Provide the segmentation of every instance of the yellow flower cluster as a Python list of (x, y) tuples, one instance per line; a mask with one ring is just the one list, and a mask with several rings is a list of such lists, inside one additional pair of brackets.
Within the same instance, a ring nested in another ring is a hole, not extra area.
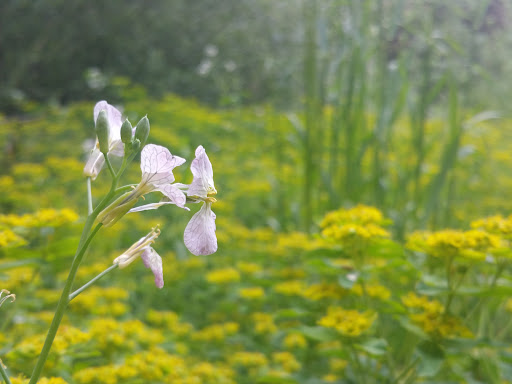
[(239, 291), (239, 296), (243, 298), (251, 300), (258, 299), (262, 299), (265, 295), (265, 291), (260, 287), (247, 287), (245, 288), (241, 288)]
[[(59, 377), (53, 377), (49, 378), (43, 377), (38, 380), (38, 384), (68, 384), (68, 382), (63, 379)], [(14, 384), (26, 384), (30, 383), (28, 378), (14, 377), (16, 378), (11, 378), (11, 383)]]
[(374, 207), (362, 205), (358, 205), (350, 209), (341, 209), (327, 213), (321, 223), (321, 227), (324, 228), (335, 225), (340, 225), (350, 223), (365, 225), (372, 224), (379, 226), (391, 224), (389, 219), (385, 219), (381, 211)]
[(32, 214), (16, 215), (12, 214), (4, 215), (0, 215), (0, 225), (11, 227), (23, 227), (27, 228), (38, 227), (55, 227), (75, 222), (79, 217), (73, 210), (69, 209), (56, 210), (54, 209), (44, 209)]
[(152, 325), (171, 331), (172, 334), (176, 336), (183, 336), (188, 334), (192, 332), (193, 328), (191, 324), (180, 321), (179, 316), (175, 312), (169, 311), (163, 311), (149, 310), (146, 318), (148, 322)]
[(238, 263), (237, 264), (237, 268), (243, 273), (250, 275), (254, 275), (259, 273), (262, 271), (262, 267), (259, 264), (246, 262), (240, 262)]
[(206, 278), (207, 281), (213, 284), (224, 284), (236, 282), (240, 281), (240, 274), (237, 269), (231, 268), (223, 268), (221, 269), (217, 269), (207, 273)]
[(512, 216), (505, 218), (499, 214), (495, 216), (489, 217), (477, 220), (471, 222), (471, 227), (476, 229), (480, 229), (490, 233), (502, 236), (503, 238), (510, 239), (512, 238)]
[(338, 284), (322, 282), (324, 283), (320, 283), (311, 285), (303, 292), (303, 296), (308, 299), (316, 301), (324, 299), (339, 299), (347, 294), (347, 290), (342, 287)]
[(216, 324), (210, 325), (192, 334), (192, 339), (195, 340), (200, 341), (219, 342), (224, 341), (227, 336), (233, 335), (237, 333), (239, 329), (239, 324), (234, 322), (226, 322), (228, 323)]
[(475, 230), (462, 231), (449, 229), (430, 233), (426, 232), (417, 232), (411, 235), (408, 241), (407, 245), (410, 249), (423, 251), (434, 257), (462, 257), (470, 259), (483, 260), (488, 252), (500, 247), (500, 237), (483, 231)]
[(70, 304), (71, 310), (77, 313), (84, 313), (82, 314), (92, 313), (97, 315), (118, 317), (124, 314), (128, 311), (128, 307), (125, 302), (128, 298), (129, 295), (127, 291), (121, 288), (113, 287), (92, 287), (87, 290), (75, 298)]
[(283, 346), (288, 349), (302, 349), (307, 347), (307, 341), (305, 337), (301, 334), (299, 333), (289, 333), (283, 340)]
[(265, 355), (259, 352), (239, 351), (241, 352), (236, 352), (230, 356), (229, 360), (231, 365), (235, 366), (250, 367), (262, 367), (267, 365), (268, 361)]
[(0, 230), (0, 248), (7, 247), (14, 247), (21, 246), (26, 244), (26, 241), (15, 233), (9, 229), (3, 229), (5, 230)]
[(118, 321), (113, 318), (98, 318), (91, 321), (89, 331), (92, 340), (94, 340), (99, 350), (104, 351), (110, 351), (118, 349), (127, 350), (133, 350), (138, 345), (145, 347), (163, 342), (164, 338), (160, 330), (153, 329), (146, 326), (138, 320), (130, 320), (123, 322)]
[(274, 352), (272, 355), (272, 361), (280, 366), (281, 369), (288, 373), (299, 371), (301, 368), (301, 364), (297, 360), (293, 354), (289, 352)]
[(386, 300), (390, 298), (391, 294), (390, 290), (383, 286), (378, 284), (369, 284), (364, 286), (364, 291), (361, 284), (356, 284), (352, 287), (351, 291), (357, 295), (362, 296), (364, 292), (368, 297), (376, 298), (382, 300)]
[(305, 283), (300, 280), (292, 280), (279, 283), (274, 286), (274, 291), (283, 295), (290, 296), (302, 296), (306, 287)]
[(422, 328), (425, 332), (434, 336), (445, 338), (463, 337), (464, 338), (472, 337), (472, 333), (458, 318), (446, 314), (443, 306), (438, 300), (430, 300), (426, 297), (422, 296), (417, 296), (414, 292), (410, 292), (402, 298), (402, 303), (409, 309), (415, 311), (409, 314), (412, 321)]
[(253, 313), (251, 317), (254, 323), (253, 329), (256, 334), (264, 335), (276, 333), (278, 329), (273, 320), (273, 316), (267, 313), (257, 312)]
[(361, 205), (348, 209), (342, 209), (328, 213), (321, 222), (322, 236), (327, 239), (342, 243), (346, 246), (353, 247), (359, 247), (363, 246), (373, 239), (386, 238), (390, 237), (390, 233), (382, 227), (390, 223), (390, 221), (384, 218), (382, 213), (377, 208)]
[(344, 336), (351, 337), (358, 337), (370, 328), (376, 318), (376, 315), (370, 312), (361, 313), (355, 310), (347, 310), (340, 307), (329, 307), (328, 310), (327, 315), (318, 320), (318, 325), (325, 327), (334, 329)]

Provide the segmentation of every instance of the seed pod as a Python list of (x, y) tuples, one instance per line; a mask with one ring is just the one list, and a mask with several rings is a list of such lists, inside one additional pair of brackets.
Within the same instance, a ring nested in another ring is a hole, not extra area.
[(109, 141), (110, 129), (109, 122), (106, 110), (101, 110), (96, 121), (96, 134), (98, 139), (100, 152), (107, 156), (109, 149)]
[(138, 123), (136, 127), (135, 135), (135, 139), (139, 139), (142, 148), (144, 146), (149, 135), (150, 129), (150, 125), (147, 116), (144, 116)]
[(133, 129), (131, 124), (127, 118), (122, 124), (120, 133), (122, 142), (125, 144), (131, 143), (132, 139), (132, 135)]

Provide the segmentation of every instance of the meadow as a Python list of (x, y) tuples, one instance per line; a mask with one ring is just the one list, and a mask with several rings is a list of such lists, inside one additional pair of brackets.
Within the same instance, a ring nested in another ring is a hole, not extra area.
[[(327, 123), (313, 130), (317, 140), (307, 140), (308, 114), (283, 113), (267, 106), (217, 110), (171, 94), (158, 98), (149, 97), (143, 88), (126, 84), (120, 79), (124, 115), (134, 123), (147, 114), (152, 126), (148, 142), (168, 147), (172, 153), (190, 160), (174, 171), (177, 181), (191, 182), (189, 166), (197, 145), (204, 145), (212, 162), (215, 179), (218, 251), (210, 256), (193, 256), (183, 245), (183, 231), (192, 214), (170, 205), (153, 211), (128, 214), (113, 227), (100, 230), (77, 273), (76, 288), (100, 273), (151, 228), (159, 225), (161, 234), (154, 246), (163, 259), (164, 288), (156, 288), (153, 277), (140, 261), (108, 274), (73, 300), (59, 330), (39, 384), (128, 383), (220, 384), (281, 383), (512, 383), (511, 318), (512, 308), (511, 243), (512, 239), (510, 151), (512, 121), (489, 112), (458, 111), (456, 132), (448, 131), (453, 124), (441, 111), (425, 121), (425, 139), (419, 159), (410, 120), (397, 116), (383, 152), (370, 144), (359, 156), (347, 157), (355, 138), (348, 136), (332, 149)], [(21, 117), (1, 117), (0, 141), (4, 147), (0, 180), (0, 288), (16, 294), (16, 301), (4, 300), (0, 310), (0, 356), (14, 384), (27, 383), (42, 346), (87, 215), (87, 188), (83, 170), (86, 158), (85, 143), (94, 139), (93, 102), (80, 102), (57, 108), (27, 102)], [(93, 202), (108, 192), (111, 177), (104, 169), (92, 185)], [(122, 179), (127, 184), (136, 183), (141, 176), (137, 158)], [(327, 106), (313, 112), (326, 123), (340, 118)], [(376, 153), (386, 179), (375, 180)], [(370, 127), (377, 120), (370, 110), (361, 112)], [(148, 196), (146, 202), (157, 202), (157, 197)]]

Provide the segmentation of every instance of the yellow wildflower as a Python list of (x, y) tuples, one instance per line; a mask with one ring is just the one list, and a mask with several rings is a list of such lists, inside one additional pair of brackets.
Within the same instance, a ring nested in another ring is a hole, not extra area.
[(376, 315), (369, 312), (361, 313), (355, 310), (346, 310), (340, 307), (329, 307), (327, 315), (318, 320), (318, 325), (335, 329), (344, 336), (351, 337), (357, 337), (369, 329), (373, 323), (376, 317)]
[(225, 268), (221, 269), (217, 269), (210, 272), (206, 275), (206, 280), (211, 283), (216, 284), (224, 284), (228, 283), (237, 282), (240, 280), (240, 274), (236, 269), (232, 268)]
[(265, 313), (261, 313), (253, 313), (251, 317), (254, 323), (254, 327), (253, 328), (256, 334), (264, 334), (262, 335), (271, 334), (277, 332), (278, 328), (274, 323), (272, 315)]
[(259, 352), (240, 351), (235, 353), (231, 355), (229, 359), (231, 364), (235, 366), (252, 367), (259, 367), (266, 366), (268, 363), (266, 356)]
[(290, 333), (285, 337), (283, 341), (283, 345), (288, 349), (302, 349), (307, 347), (307, 341), (305, 337), (301, 334), (297, 333)]
[(274, 352), (272, 355), (272, 359), (274, 363), (279, 364), (284, 371), (289, 373), (299, 371), (301, 368), (301, 364), (298, 362), (293, 354), (289, 352)]
[(276, 284), (273, 288), (275, 292), (288, 296), (301, 296), (306, 288), (305, 282), (298, 280), (291, 280), (280, 283)]
[(264, 297), (265, 293), (265, 291), (260, 287), (249, 287), (245, 288), (240, 288), (239, 293), (240, 297), (247, 299), (260, 299)]

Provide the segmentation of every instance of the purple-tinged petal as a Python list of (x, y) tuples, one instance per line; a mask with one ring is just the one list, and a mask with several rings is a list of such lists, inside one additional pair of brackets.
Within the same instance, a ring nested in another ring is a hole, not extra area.
[(184, 234), (184, 242), (189, 251), (195, 255), (208, 255), (217, 251), (217, 241), (215, 233), (216, 229), (215, 220), (216, 216), (211, 209), (211, 203), (205, 202), (197, 213), (193, 215), (186, 228)]
[[(170, 201), (163, 200), (157, 203), (152, 203), (133, 208), (128, 211), (128, 213), (139, 212), (149, 210), (153, 210), (157, 209), (162, 206), (165, 205), (175, 204), (174, 202)], [(187, 207), (180, 207), (188, 211), (191, 210)]]
[(186, 197), (186, 196), (183, 191), (176, 187), (175, 185), (171, 184), (167, 184), (159, 188), (159, 192), (160, 190), (168, 199), (169, 197), (170, 202), (175, 204), (179, 207), (185, 209)]
[(191, 169), (193, 176), (193, 180), (188, 191), (188, 196), (196, 196), (206, 198), (209, 193), (216, 193), (213, 178), (213, 171), (211, 163), (203, 147), (199, 146), (195, 152), (195, 158), (191, 164)]
[(176, 167), (184, 163), (186, 160), (177, 156), (173, 156), (167, 148), (157, 145), (149, 144), (144, 147), (141, 153), (141, 159), (142, 181), (144, 183), (151, 184), (156, 186), (171, 183), (174, 181), (174, 176), (171, 171)]
[(142, 260), (146, 268), (150, 268), (153, 273), (155, 277), (155, 285), (161, 289), (164, 285), (163, 274), (162, 259), (153, 248), (147, 247), (141, 255)]
[(95, 124), (101, 109), (106, 111), (110, 127), (110, 141), (120, 140), (120, 130), (122, 123), (122, 115), (120, 111), (113, 106), (109, 104), (104, 100), (97, 103), (94, 108), (94, 118)]
[(99, 148), (95, 147), (91, 152), (84, 168), (84, 175), (90, 177), (94, 181), (101, 170), (105, 162), (104, 155), (100, 152)]

